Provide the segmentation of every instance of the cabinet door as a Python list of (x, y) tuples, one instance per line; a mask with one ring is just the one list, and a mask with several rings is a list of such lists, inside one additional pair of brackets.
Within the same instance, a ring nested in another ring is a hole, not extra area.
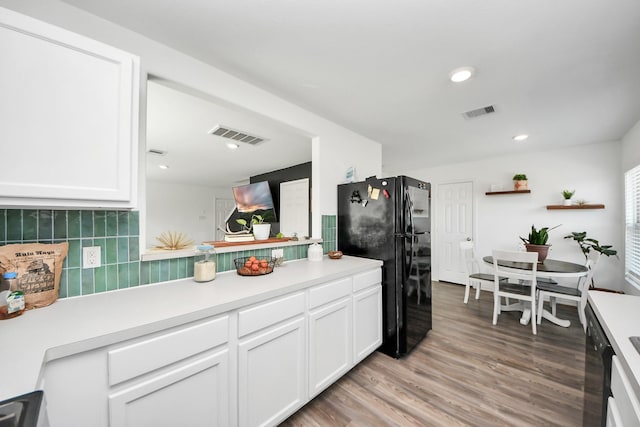
[(137, 193), (137, 156), (139, 85), (140, 75), (138, 57), (79, 35), (0, 7), (0, 56), (2, 60), (0, 75), (0, 139), (2, 143), (3, 166), (0, 170), (0, 200), (3, 205), (73, 206), (86, 207), (132, 207)]
[(229, 426), (229, 402), (228, 383), (229, 373), (228, 360), (229, 350), (225, 349), (214, 354), (200, 358), (193, 362), (182, 365), (176, 369), (153, 376), (148, 380), (109, 395), (109, 423), (110, 427), (141, 426), (208, 426)]
[(309, 396), (313, 397), (338, 379), (351, 368), (352, 352), (351, 298), (346, 298), (322, 307), (311, 312), (309, 318)]
[(238, 349), (239, 364), (238, 369), (238, 414), (240, 426), (252, 426), (275, 425), (307, 402), (305, 390), (306, 384), (305, 322), (304, 318), (300, 317), (282, 325), (270, 328), (240, 342)]
[(620, 413), (617, 406), (616, 402), (614, 398), (610, 396), (608, 399), (606, 421), (606, 427), (624, 427), (624, 424), (622, 423)]
[[(104, 349), (97, 349), (86, 352), (82, 352), (46, 362), (42, 370), (37, 388), (44, 390), (45, 395), (47, 416), (50, 426), (77, 426), (108, 427), (108, 421), (109, 417), (106, 399), (108, 392), (108, 369)], [(81, 402), (70, 407), (69, 402)]]
[(614, 398), (613, 400), (617, 409), (621, 423), (618, 425), (633, 426), (640, 426), (640, 402), (637, 397), (633, 386), (624, 368), (619, 356), (615, 355), (612, 358), (611, 385), (611, 392)]
[(354, 363), (358, 363), (378, 348), (382, 342), (382, 289), (380, 283), (376, 286), (354, 294), (353, 303), (354, 345), (353, 349), (354, 353)]

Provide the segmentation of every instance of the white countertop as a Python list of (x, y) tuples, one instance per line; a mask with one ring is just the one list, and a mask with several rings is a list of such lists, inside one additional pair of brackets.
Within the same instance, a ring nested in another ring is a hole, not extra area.
[(73, 298), (62, 299), (47, 307), (31, 310), (16, 318), (0, 321), (0, 360), (2, 367), (0, 378), (0, 401), (15, 396), (33, 391), (37, 386), (43, 365), (52, 360), (136, 337), (221, 313), (341, 277), (366, 271), (383, 265), (380, 261), (346, 256), (339, 260), (330, 260), (325, 256), (323, 261), (298, 260), (285, 263), (269, 275), (246, 277), (237, 275), (235, 271), (219, 273), (213, 282), (199, 283), (186, 279)]
[(597, 291), (589, 291), (588, 299), (597, 317), (632, 383), (636, 396), (640, 396), (640, 355), (629, 340), (629, 336), (640, 336), (640, 296), (627, 295)]

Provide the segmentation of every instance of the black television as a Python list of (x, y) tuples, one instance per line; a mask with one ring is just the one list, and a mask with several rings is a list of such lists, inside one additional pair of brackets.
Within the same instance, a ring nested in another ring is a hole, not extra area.
[(253, 183), (231, 188), (234, 196), (237, 211), (239, 216), (249, 220), (252, 215), (261, 215), (265, 222), (277, 222), (275, 207), (269, 186), (268, 181), (260, 181), (262, 182)]

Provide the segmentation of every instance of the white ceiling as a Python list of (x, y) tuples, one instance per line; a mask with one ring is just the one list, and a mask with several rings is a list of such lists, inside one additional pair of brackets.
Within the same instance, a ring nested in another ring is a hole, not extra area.
[[(640, 1), (636, 0), (398, 0), (235, 0), (65, 0), (70, 3), (200, 59), (383, 144), (383, 170), (398, 171), (514, 152), (619, 140), (640, 117)], [(465, 64), (476, 68), (477, 76), (456, 86), (448, 81), (448, 72)], [(493, 104), (497, 113), (470, 120), (462, 119), (461, 112)], [(532, 135), (525, 143), (516, 143), (510, 138), (522, 132)]]
[[(228, 187), (248, 182), (250, 176), (256, 175), (311, 161), (311, 139), (270, 120), (248, 112), (234, 110), (190, 89), (180, 87), (173, 83), (154, 79), (147, 82), (147, 149), (161, 150), (167, 154), (160, 155), (146, 153), (146, 177), (151, 180), (208, 186)], [(207, 133), (217, 125), (241, 131), (267, 139), (256, 146), (238, 142), (239, 148), (231, 151), (227, 146), (227, 142), (236, 142)], [(159, 169), (160, 164), (168, 165), (170, 169)]]

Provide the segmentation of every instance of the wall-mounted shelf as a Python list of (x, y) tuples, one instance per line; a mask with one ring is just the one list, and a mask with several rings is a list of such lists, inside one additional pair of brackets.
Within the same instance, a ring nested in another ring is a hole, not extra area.
[(545, 207), (549, 210), (575, 209), (604, 209), (606, 205), (602, 204), (583, 204), (581, 205), (568, 205), (570, 206), (562, 205), (548, 205)]
[(518, 190), (504, 191), (500, 191), (486, 192), (485, 195), (494, 195), (513, 194), (520, 194), (529, 193), (532, 191), (528, 189), (526, 190)]

